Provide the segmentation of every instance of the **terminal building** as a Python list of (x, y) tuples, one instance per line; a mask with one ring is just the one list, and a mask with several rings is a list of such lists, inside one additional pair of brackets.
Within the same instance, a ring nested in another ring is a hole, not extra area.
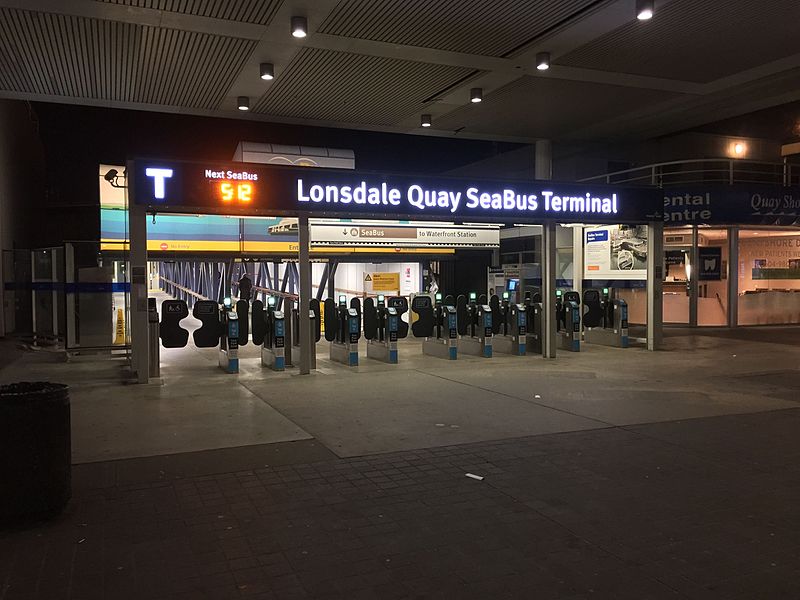
[[(610, 329), (614, 344), (657, 350), (667, 329), (704, 327), (732, 328), (800, 322), (799, 150), (791, 135), (774, 135), (769, 123), (785, 122), (797, 107), (758, 92), (786, 85), (786, 74), (779, 68), (754, 71), (784, 52), (759, 40), (743, 88), (730, 79), (736, 66), (706, 58), (679, 74), (662, 64), (668, 76), (652, 77), (644, 67), (659, 41), (684, 40), (682, 2), (675, 0), (659, 10), (659, 28), (646, 44), (639, 37), (643, 23), (623, 17), (621, 3), (582, 7), (568, 19), (584, 28), (550, 37), (560, 21), (522, 11), (517, 18), (546, 37), (523, 40), (519, 30), (495, 48), (488, 38), (435, 40), (431, 36), (402, 47), (402, 57), (383, 57), (385, 40), (346, 29), (347, 10), (319, 7), (291, 25), (319, 25), (317, 34), (294, 38), (291, 58), (270, 41), (289, 5), (260, 16), (270, 36), (231, 32), (221, 70), (239, 77), (228, 82), (204, 72), (196, 88), (176, 69), (161, 93), (141, 81), (151, 103), (70, 67), (98, 60), (76, 45), (49, 59), (48, 72), (65, 72), (65, 80), (35, 80), (15, 61), (2, 105), (9, 190), (15, 201), (3, 217), (3, 330), (68, 353), (123, 356), (132, 375), (144, 382), (175, 349), (173, 335), (191, 345), (203, 322), (192, 314), (198, 303), (215, 303), (214, 323), (237, 314), (243, 355), (264, 342), (262, 329), (271, 312), (282, 312), (290, 342), (287, 366), (304, 356), (301, 370), (308, 371), (311, 328), (326, 345), (337, 309), (355, 306), (360, 337), (376, 335), (365, 329), (364, 303), (384, 320), (389, 307), (398, 312), (400, 346), (443, 335), (448, 306), (475, 329), (485, 313), (493, 313), (492, 337), (508, 337), (515, 326), (523, 328), (527, 351), (549, 359)], [(74, 18), (86, 26), (142, 33), (149, 27), (121, 8), (87, 6), (69, 16), (42, 6), (3, 9), (18, 50), (23, 32)], [(235, 28), (236, 17), (169, 9), (175, 30), (203, 38), (197, 19), (211, 19)], [(744, 131), (742, 116), (758, 110), (763, 126)], [(457, 338), (478, 337), (484, 353), (488, 341), (457, 323)], [(164, 324), (164, 301), (180, 316), (179, 322)], [(39, 209), (34, 217), (23, 211), (27, 198)], [(720, 28), (721, 39), (737, 40), (731, 29)], [(755, 22), (767, 18), (740, 6)], [(354, 41), (349, 51), (336, 45), (342, 40)], [(212, 345), (223, 351), (223, 334)], [(715, 110), (724, 99), (730, 110)]]

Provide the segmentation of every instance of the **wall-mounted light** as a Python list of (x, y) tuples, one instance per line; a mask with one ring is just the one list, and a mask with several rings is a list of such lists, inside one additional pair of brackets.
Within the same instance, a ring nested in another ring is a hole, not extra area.
[(300, 16), (293, 16), (291, 19), (291, 27), (292, 35), (297, 38), (302, 38), (306, 37), (307, 33), (307, 18)]
[(544, 71), (550, 68), (550, 52), (541, 52), (536, 54), (536, 66), (537, 70)]
[(472, 88), (470, 91), (470, 101), (473, 103), (480, 103), (482, 100), (482, 88)]
[(730, 143), (728, 147), (728, 156), (734, 158), (744, 158), (747, 154), (748, 148), (746, 143), (742, 141), (735, 141)]
[(654, 0), (637, 0), (636, 7), (636, 11), (637, 19), (641, 21), (649, 20), (653, 17), (654, 13), (655, 4)]
[(260, 78), (263, 80), (270, 80), (274, 79), (274, 65), (271, 63), (260, 63)]
[(432, 119), (430, 114), (422, 114), (420, 123), (421, 127), (431, 127), (432, 123)]
[(240, 111), (248, 111), (250, 107), (249, 97), (245, 96), (239, 96), (237, 99), (237, 106)]

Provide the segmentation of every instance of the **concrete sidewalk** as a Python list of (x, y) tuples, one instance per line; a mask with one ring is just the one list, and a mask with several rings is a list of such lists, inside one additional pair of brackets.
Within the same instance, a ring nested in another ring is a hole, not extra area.
[(561, 352), (556, 360), (498, 355), (490, 360), (465, 356), (454, 362), (422, 356), (419, 340), (403, 340), (398, 366), (365, 359), (353, 370), (327, 360), (327, 343), (318, 344), (318, 372), (302, 378), (293, 369), (279, 374), (261, 367), (255, 346), (244, 346), (240, 375), (227, 375), (216, 366), (216, 350), (189, 348), (162, 351), (162, 379), (145, 386), (126, 384), (124, 361), (80, 357), (66, 364), (50, 353), (28, 353), (0, 372), (0, 382), (42, 378), (71, 385), (73, 420), (73, 458), (77, 463), (191, 452), (315, 439), (339, 457), (346, 457), (553, 433), (794, 408), (800, 398), (800, 347), (782, 342), (795, 334), (795, 329), (770, 329), (767, 342), (760, 331), (755, 342), (706, 335), (668, 336), (665, 351), (651, 353), (638, 348), (620, 349), (585, 345), (581, 353)]
[(342, 459), (307, 441), (76, 466), (75, 495), (65, 514), (53, 521), (0, 536), (0, 598), (70, 600), (381, 599), (695, 599), (797, 598), (800, 594), (800, 437), (800, 409), (536, 436)]

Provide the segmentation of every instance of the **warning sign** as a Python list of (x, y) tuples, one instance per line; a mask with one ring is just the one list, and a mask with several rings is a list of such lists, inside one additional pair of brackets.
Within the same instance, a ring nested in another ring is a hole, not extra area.
[(377, 272), (373, 273), (364, 273), (364, 292), (387, 292), (391, 291), (398, 292), (400, 288), (400, 274), (395, 272), (393, 273), (382, 273)]

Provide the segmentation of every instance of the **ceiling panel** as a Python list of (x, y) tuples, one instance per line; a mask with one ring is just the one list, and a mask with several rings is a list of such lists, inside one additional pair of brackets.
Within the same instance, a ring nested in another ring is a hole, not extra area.
[(327, 34), (473, 54), (492, 56), (502, 56), (591, 7), (603, 3), (597, 0), (508, 0), (501, 2), (493, 0), (342, 0), (318, 30)]
[(651, 90), (540, 77), (525, 76), (485, 96), (483, 103), (466, 105), (434, 121), (433, 127), (442, 130), (463, 130), (470, 133), (494, 133), (504, 135), (525, 136), (557, 139), (563, 135), (575, 132), (598, 121), (623, 115), (631, 111), (642, 109), (681, 95)]
[(213, 109), (218, 107), (241, 68), (252, 52), (256, 42), (227, 37), (102, 20), (10, 9), (0, 9), (0, 89), (25, 93)]
[(94, 0), (100, 2), (112, 4), (182, 13), (199, 16), (257, 24), (268, 25), (284, 0)]
[(270, 86), (269, 90), (254, 107), (255, 112), (277, 116), (376, 125), (391, 125), (422, 109), (424, 99), (475, 71), (464, 68), (303, 47), (286, 69)]
[(556, 60), (555, 64), (697, 82), (707, 82), (798, 53), (798, 24), (800, 20), (800, 0), (772, 0), (766, 1), (744, 0), (673, 0), (661, 8), (656, 4), (656, 17), (644, 24), (633, 19), (625, 25)]

